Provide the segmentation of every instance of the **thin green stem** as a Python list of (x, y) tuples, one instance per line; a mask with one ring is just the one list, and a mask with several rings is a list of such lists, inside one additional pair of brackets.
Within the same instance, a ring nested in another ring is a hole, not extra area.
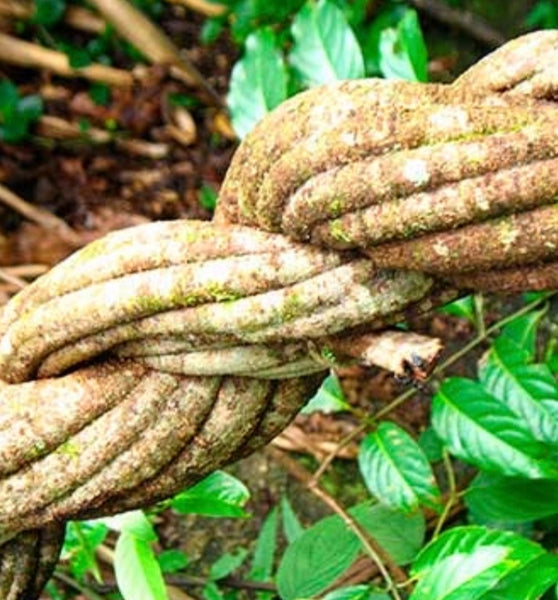
[[(489, 327), (483, 328), (483, 332), (479, 334), (468, 343), (445, 360), (436, 367), (426, 381), (430, 381), (473, 349), (485, 341), (490, 335), (510, 322), (528, 313), (541, 304), (557, 294), (552, 292), (545, 296), (537, 299), (527, 304), (513, 313), (501, 319)], [(417, 388), (410, 387), (372, 417), (376, 421), (388, 414), (398, 407), (417, 392)]]
[(448, 450), (444, 448), (443, 453), (443, 462), (448, 481), (448, 498), (446, 503), (434, 530), (432, 539), (436, 539), (438, 536), (449, 515), (452, 508), (458, 500), (456, 479)]

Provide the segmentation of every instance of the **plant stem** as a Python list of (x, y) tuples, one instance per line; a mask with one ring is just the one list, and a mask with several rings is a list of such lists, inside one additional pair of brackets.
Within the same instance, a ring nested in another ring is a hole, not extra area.
[(458, 498), (456, 480), (455, 475), (448, 450), (444, 447), (443, 454), (443, 461), (448, 480), (448, 498), (446, 503), (434, 530), (432, 539), (436, 539), (449, 515), (452, 508)]

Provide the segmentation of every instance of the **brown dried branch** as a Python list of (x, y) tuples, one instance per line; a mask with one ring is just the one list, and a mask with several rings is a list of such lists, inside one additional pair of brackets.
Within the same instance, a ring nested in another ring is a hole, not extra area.
[(68, 243), (76, 248), (80, 246), (80, 238), (65, 222), (49, 212), (39, 207), (33, 206), (15, 194), (11, 190), (0, 184), (0, 202), (9, 207), (31, 221), (47, 229), (55, 231)]
[(100, 64), (94, 64), (78, 69), (74, 69), (70, 66), (68, 57), (63, 53), (40, 46), (0, 32), (0, 61), (25, 68), (45, 69), (63, 77), (80, 77), (116, 86), (132, 86), (133, 78), (129, 72)]
[(97, 8), (107, 21), (111, 23), (122, 36), (138, 48), (153, 63), (170, 65), (174, 71), (178, 73), (184, 81), (199, 88), (215, 104), (219, 106), (223, 103), (218, 95), (189, 60), (181, 54), (172, 41), (150, 20), (139, 10), (126, 0), (91, 0), (92, 4)]

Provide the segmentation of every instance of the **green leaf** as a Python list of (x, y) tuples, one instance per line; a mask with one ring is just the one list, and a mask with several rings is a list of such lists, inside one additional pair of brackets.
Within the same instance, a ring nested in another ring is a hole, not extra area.
[(148, 542), (157, 541), (157, 536), (151, 523), (143, 511), (139, 510), (134, 510), (99, 520), (113, 530), (132, 535), (141, 540)]
[(376, 431), (367, 435), (361, 443), (358, 460), (361, 473), (368, 488), (380, 501), (387, 505), (410, 513), (422, 503), (430, 507), (439, 508), (440, 493), (435, 481), (433, 473), (426, 457), (417, 443), (401, 428), (393, 423), (383, 421)]
[(326, 413), (331, 413), (345, 411), (350, 409), (350, 405), (346, 400), (338, 379), (335, 375), (331, 374), (325, 379), (316, 393), (302, 409), (301, 414), (311, 414), (318, 411)]
[(216, 581), (226, 577), (242, 565), (248, 553), (246, 549), (240, 548), (236, 554), (226, 553), (221, 556), (210, 568), (210, 578), (212, 581)]
[(398, 29), (401, 41), (409, 57), (417, 80), (423, 82), (428, 82), (428, 54), (417, 13), (414, 9), (409, 9), (404, 13), (403, 17), (398, 25)]
[(532, 311), (511, 321), (510, 323), (506, 324), (502, 330), (501, 335), (510, 339), (519, 347), (529, 353), (531, 361), (535, 358), (536, 339), (538, 329), (542, 316), (546, 313), (546, 309), (544, 308), (538, 311)]
[(224, 596), (223, 594), (215, 582), (211, 581), (204, 586), (202, 593), (204, 600), (223, 600)]
[(535, 557), (522, 567), (515, 569), (505, 577), (491, 590), (482, 596), (480, 600), (506, 600), (510, 599), (533, 600), (539, 600), (548, 588), (558, 581), (558, 560), (556, 556), (546, 553), (545, 554)]
[(66, 9), (66, 4), (65, 0), (34, 0), (34, 7), (35, 9), (31, 20), (35, 23), (48, 27), (57, 23), (62, 17)]
[(391, 557), (396, 564), (403, 565), (410, 563), (415, 557), (424, 543), (425, 523), (423, 514), (419, 512), (409, 515), (402, 512), (379, 504), (373, 505), (365, 503), (354, 507), (348, 511), (359, 523), (378, 543)]
[(273, 569), (274, 556), (276, 548), (277, 526), (278, 511), (276, 506), (269, 513), (264, 521), (258, 536), (254, 553), (254, 557), (249, 574), (249, 578), (255, 581), (265, 582), (270, 581)]
[(214, 188), (206, 184), (203, 184), (200, 189), (198, 193), (199, 202), (202, 207), (209, 211), (214, 212), (217, 202), (218, 195)]
[(365, 585), (357, 585), (337, 589), (325, 595), (322, 600), (390, 600), (391, 597), (387, 594), (383, 592), (376, 591), (371, 586)]
[(418, 443), (430, 463), (437, 462), (443, 459), (443, 453), (444, 447), (442, 442), (432, 426), (428, 426), (419, 436)]
[(487, 470), (510, 476), (521, 476), (529, 478), (553, 478), (558, 476), (558, 468), (549, 455), (549, 449), (534, 438), (524, 422), (507, 407), (488, 394), (478, 383), (464, 378), (448, 378), (442, 385), (433, 400), (432, 423), (437, 434), (445, 443), (453, 454), (465, 461)]
[(303, 528), (286, 496), (283, 496), (281, 500), (281, 510), (284, 534), (289, 544), (298, 538), (304, 532), (304, 528)]
[(341, 519), (337, 515), (323, 519), (308, 529), (287, 547), (279, 566), (277, 574), (277, 583), (280, 595), (283, 600), (295, 600), (299, 598), (308, 598), (323, 591), (341, 575), (352, 563), (356, 558), (359, 552), (360, 546), (359, 540)]
[(558, 27), (558, 7), (555, 2), (555, 0), (539, 0), (533, 7), (525, 18), (525, 25), (533, 29), (538, 28), (553, 29)]
[(546, 364), (526, 364), (529, 359), (528, 352), (519, 347), (509, 338), (502, 336), (495, 340), (490, 350), (484, 357), (479, 367), (479, 379), (487, 391), (524, 421), (536, 439), (558, 447), (558, 385)]
[(385, 77), (389, 79), (402, 79), (412, 81), (427, 81), (427, 51), (416, 12), (412, 9), (407, 9), (396, 27), (384, 29), (381, 33), (379, 45), (380, 51), (379, 67)]
[(14, 113), (19, 102), (20, 97), (18, 89), (12, 82), (6, 79), (2, 79), (0, 82), (0, 114), (2, 117), (2, 122), (6, 122)]
[(277, 48), (276, 36), (271, 28), (261, 28), (247, 37), (244, 56), (235, 65), (232, 72), (227, 102), (230, 110), (232, 123), (236, 133), (242, 138), (252, 130), (255, 124), (287, 97), (287, 74), (283, 59)]
[(250, 494), (245, 485), (234, 477), (222, 471), (215, 471), (199, 483), (175, 496), (170, 503), (173, 509), (182, 514), (197, 514), (214, 517), (225, 517), (236, 518), (249, 516), (242, 508), (249, 498)]
[(471, 294), (462, 298), (460, 298), (438, 309), (439, 312), (466, 319), (474, 325), (476, 322), (476, 318), (474, 298)]
[(124, 531), (119, 537), (116, 544), (114, 565), (117, 584), (120, 591), (125, 600), (167, 600), (166, 590), (160, 567), (148, 542)]
[[(349, 567), (359, 554), (360, 543), (357, 537), (338, 516), (332, 516), (321, 520), (308, 529), (299, 537), (289, 545), (282, 558), (277, 574), (277, 584), (282, 600), (291, 600), (312, 596), (324, 590), (340, 576)], [(425, 528), (424, 519), (421, 514), (409, 516), (384, 506), (366, 503), (352, 508), (348, 511), (364, 529), (378, 542), (397, 564), (405, 564), (413, 559), (423, 542)]]
[(60, 49), (68, 58), (70, 68), (77, 69), (89, 66), (92, 62), (91, 57), (86, 49), (67, 43), (58, 44)]
[[(552, 582), (552, 577), (558, 576), (558, 559), (546, 553), (542, 547), (514, 533), (489, 529), (482, 527), (469, 526), (453, 528), (440, 536), (422, 550), (412, 568), (412, 575), (418, 578), (419, 582), (409, 600), (457, 600), (465, 598), (469, 600), (490, 600), (525, 597), (516, 593), (512, 586), (520, 579), (524, 590), (529, 594), (534, 590), (540, 589), (540, 582), (538, 576), (538, 567), (544, 567), (544, 580), (547, 588)], [(511, 594), (506, 596), (505, 589)]]
[(478, 599), (508, 573), (510, 568), (506, 566), (507, 547), (493, 546), (478, 548), (473, 554), (457, 553), (438, 561), (419, 582), (411, 595), (409, 600), (446, 600), (462, 598), (473, 600)]
[(514, 522), (521, 523), (541, 519), (558, 513), (558, 480), (528, 480), (521, 478), (510, 478), (481, 472), (473, 481), (465, 493), (465, 503), (473, 519), (485, 522)]
[(302, 79), (306, 86), (313, 86), (327, 83), (341, 79), (359, 78), (364, 76), (364, 64), (361, 50), (355, 36), (348, 23), (342, 11), (330, 0), (321, 0), (317, 3), (307, 2), (297, 14), (291, 28), (294, 43), (290, 55), (289, 60)]
[(108, 530), (104, 524), (97, 522), (86, 522), (71, 522), (67, 525), (63, 549), (61, 556), (63, 559), (69, 561), (71, 573), (78, 579), (81, 579), (88, 570), (95, 576), (96, 580), (100, 582), (101, 578), (95, 555), (95, 549), (105, 540)]
[(111, 99), (111, 90), (109, 86), (102, 83), (97, 82), (90, 85), (89, 90), (89, 95), (95, 104), (101, 106), (107, 106)]
[(185, 553), (179, 550), (169, 549), (170, 550), (165, 550), (159, 553), (156, 557), (162, 572), (165, 573), (174, 573), (184, 569), (188, 564), (188, 558)]

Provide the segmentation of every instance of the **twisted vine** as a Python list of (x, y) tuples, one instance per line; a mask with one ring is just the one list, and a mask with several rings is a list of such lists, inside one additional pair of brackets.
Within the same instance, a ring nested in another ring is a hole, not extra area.
[(37, 598), (58, 557), (65, 521), (103, 515), (151, 504), (197, 481), (207, 473), (259, 448), (286, 426), (318, 384), (331, 359), (377, 360), (375, 332), (415, 311), (425, 311), (467, 289), (511, 290), (558, 288), (558, 74), (558, 31), (549, 31), (518, 38), (476, 65), (451, 86), (370, 80), (340, 82), (295, 96), (263, 120), (237, 150), (223, 186), (214, 222), (156, 223), (114, 233), (82, 249), (12, 299), (0, 315), (0, 596), (9, 600)]

